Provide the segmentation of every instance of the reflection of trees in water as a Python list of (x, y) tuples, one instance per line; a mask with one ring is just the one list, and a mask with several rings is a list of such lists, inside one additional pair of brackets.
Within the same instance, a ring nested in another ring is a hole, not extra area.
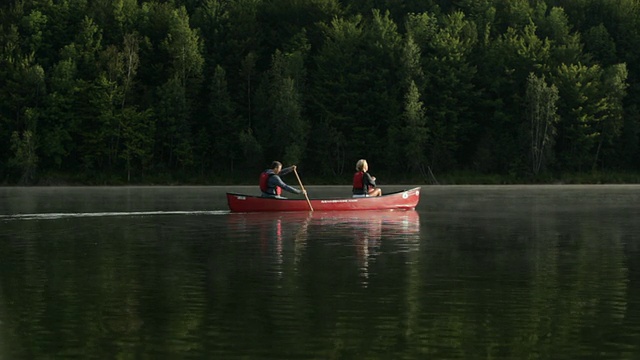
[[(194, 254), (189, 252), (189, 246), (177, 243), (178, 238), (169, 235), (165, 225), (149, 226), (134, 222), (133, 226), (104, 226), (113, 220), (85, 219), (73, 220), (17, 223), (23, 230), (15, 243), (10, 244), (0, 241), (0, 250), (4, 256), (12, 254), (11, 264), (7, 267), (11, 276), (0, 276), (0, 304), (7, 304), (6, 315), (0, 310), (0, 329), (12, 329), (2, 341), (10, 346), (0, 354), (0, 358), (62, 358), (89, 355), (96, 357), (126, 357), (137, 351), (145, 351), (145, 346), (155, 347), (159, 353), (179, 353), (196, 347), (185, 342), (195, 330), (201, 328), (206, 287), (202, 286), (203, 271), (192, 267)], [(171, 342), (156, 342), (161, 337), (170, 334)], [(91, 237), (86, 237), (87, 229), (95, 227), (106, 231), (90, 231)], [(38, 231), (25, 231), (28, 227), (35, 224)]]
[[(423, 238), (423, 261), (419, 262), (420, 271), (410, 270), (410, 284), (407, 293), (407, 339), (413, 348), (423, 348), (426, 354), (445, 354), (452, 357), (467, 357), (473, 354), (486, 354), (490, 357), (526, 358), (533, 354), (543, 358), (554, 358), (560, 354), (596, 353), (609, 346), (613, 353), (624, 354), (631, 344), (640, 344), (640, 332), (633, 329), (629, 317), (639, 319), (640, 308), (628, 313), (629, 280), (623, 233), (628, 233), (629, 229), (619, 227), (613, 217), (603, 223), (602, 217), (565, 214), (525, 216), (500, 213), (500, 217), (483, 216), (461, 217), (455, 227), (448, 221), (442, 227), (430, 224)], [(625, 334), (624, 346), (613, 345), (614, 339), (611, 334)], [(640, 347), (633, 345), (632, 353), (640, 354)]]
[[(637, 240), (640, 224), (618, 221), (612, 216), (582, 213), (460, 215), (444, 221), (407, 221), (400, 219), (349, 219), (344, 216), (327, 217), (231, 218), (226, 226), (191, 225), (163, 220), (148, 223), (138, 220), (120, 226), (100, 224), (100, 220), (77, 219), (51, 222), (3, 223), (3, 232), (15, 225), (16, 241), (0, 241), (0, 258), (12, 261), (0, 263), (0, 358), (39, 358), (78, 354), (205, 354), (225, 346), (253, 354), (317, 354), (318, 359), (339, 356), (357, 358), (568, 358), (568, 354), (603, 354), (612, 358), (632, 358), (640, 352)], [(81, 225), (106, 230), (93, 232), (90, 241), (81, 235)], [(204, 242), (190, 238), (190, 234), (206, 238)], [(365, 275), (366, 287), (354, 283), (362, 280)]]

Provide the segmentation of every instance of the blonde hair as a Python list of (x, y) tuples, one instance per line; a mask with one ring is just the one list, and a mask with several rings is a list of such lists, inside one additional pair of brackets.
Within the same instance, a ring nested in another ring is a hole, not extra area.
[(361, 159), (357, 161), (355, 169), (357, 170), (355, 171), (363, 171), (364, 168), (367, 163), (368, 162), (364, 159)]

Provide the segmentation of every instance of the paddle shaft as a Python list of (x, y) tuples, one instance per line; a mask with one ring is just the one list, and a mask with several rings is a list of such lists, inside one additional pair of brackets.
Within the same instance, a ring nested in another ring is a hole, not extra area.
[(295, 174), (301, 189), (303, 192), (306, 200), (309, 206), (310, 210), (310, 211), (314, 211), (307, 194), (304, 188), (300, 178), (298, 174), (296, 169), (294, 167), (294, 172)]

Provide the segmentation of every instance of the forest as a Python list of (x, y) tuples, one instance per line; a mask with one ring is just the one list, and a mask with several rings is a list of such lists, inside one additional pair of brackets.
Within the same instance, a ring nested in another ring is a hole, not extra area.
[(258, 174), (274, 160), (297, 165), (301, 176), (313, 183), (350, 183), (356, 160), (367, 158), (372, 173), (388, 182), (442, 183), (448, 174), (469, 174), (474, 177), (492, 176), (526, 182), (556, 182), (566, 174), (640, 174), (640, 0), (154, 0), (11, 0), (0, 4), (0, 185), (118, 184), (214, 184), (257, 183)]

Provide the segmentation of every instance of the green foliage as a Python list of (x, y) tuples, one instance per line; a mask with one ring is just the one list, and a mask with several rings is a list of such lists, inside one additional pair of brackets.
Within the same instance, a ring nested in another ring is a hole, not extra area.
[(95, 74), (97, 70), (96, 65), (96, 60), (102, 45), (102, 32), (99, 26), (90, 17), (85, 17), (82, 22), (80, 31), (76, 36), (75, 42), (71, 45), (75, 45), (75, 50), (76, 50), (74, 59), (78, 64), (79, 77), (89, 81)]
[(173, 167), (175, 166), (184, 168), (192, 164), (193, 160), (193, 154), (192, 149), (193, 141), (187, 121), (188, 117), (188, 108), (185, 87), (181, 84), (181, 80), (178, 76), (174, 76), (158, 89), (158, 102), (155, 121), (157, 125), (156, 141), (160, 151), (159, 155), (164, 166)]
[(548, 86), (544, 77), (538, 78), (534, 74), (530, 74), (527, 85), (526, 96), (527, 116), (530, 124), (529, 129), (531, 145), (530, 150), (531, 169), (534, 176), (538, 176), (542, 168), (544, 169), (545, 162), (553, 158), (552, 150), (554, 145), (556, 132), (556, 124), (558, 120), (557, 110), (558, 90), (554, 85)]
[(226, 170), (231, 172), (233, 171), (235, 162), (244, 158), (238, 148), (238, 139), (242, 128), (240, 120), (236, 114), (235, 106), (231, 99), (227, 85), (226, 72), (222, 67), (218, 66), (215, 71), (210, 88), (210, 100), (208, 105), (209, 109), (207, 120), (202, 125), (200, 136), (198, 143), (199, 149), (199, 154), (202, 158), (203, 169), (223, 165)]
[(599, 166), (598, 162), (606, 163), (615, 159), (615, 142), (619, 140), (624, 121), (624, 107), (623, 102), (626, 95), (628, 73), (626, 64), (616, 64), (604, 69), (601, 80), (602, 84), (603, 107), (600, 114), (602, 120), (599, 122), (600, 128), (600, 135), (597, 152), (594, 161), (594, 167)]
[(564, 65), (559, 68), (556, 82), (560, 92), (559, 111), (561, 119), (559, 127), (559, 139), (557, 152), (560, 156), (561, 164), (568, 169), (581, 171), (588, 169), (592, 158), (592, 151), (597, 138), (596, 127), (597, 118), (595, 108), (597, 100), (595, 98), (601, 70), (599, 66), (589, 67), (579, 64), (570, 66)]
[(38, 160), (36, 152), (36, 142), (33, 134), (31, 130), (26, 130), (21, 133), (15, 131), (13, 132), (10, 140), (12, 155), (8, 162), (9, 166), (13, 167), (19, 171), (20, 177), (19, 184), (31, 184), (35, 180), (35, 176)]
[(246, 160), (247, 165), (256, 168), (258, 168), (263, 165), (262, 159), (264, 155), (263, 149), (254, 136), (250, 129), (246, 129), (241, 131), (238, 138), (240, 147), (243, 155)]
[(413, 33), (422, 35), (416, 38), (416, 42), (422, 45), (422, 56), (423, 62), (422, 69), (425, 69), (425, 80), (419, 89), (424, 95), (426, 106), (429, 110), (427, 116), (427, 127), (431, 135), (426, 155), (430, 164), (437, 168), (446, 168), (454, 166), (456, 162), (456, 153), (464, 142), (466, 137), (474, 126), (470, 111), (471, 105), (471, 100), (475, 95), (473, 81), (476, 75), (476, 68), (468, 60), (477, 41), (476, 26), (467, 20), (462, 13), (457, 12), (439, 19), (436, 29), (432, 27), (432, 17), (422, 16), (419, 23), (414, 22), (416, 29)]
[(405, 110), (403, 116), (404, 122), (403, 135), (399, 143), (404, 145), (404, 151), (401, 158), (407, 158), (407, 165), (411, 171), (420, 173), (426, 176), (426, 161), (425, 150), (428, 138), (428, 129), (426, 126), (426, 118), (425, 111), (423, 104), (420, 100), (420, 93), (415, 83), (411, 81), (405, 100)]
[[(571, 25), (563, 9), (558, 7), (554, 7), (547, 13), (545, 4), (539, 4), (540, 13), (535, 20), (537, 27), (536, 35), (541, 39), (545, 39), (545, 42), (551, 45), (549, 49), (550, 55), (548, 62), (547, 68), (559, 63), (574, 63), (580, 61), (584, 56), (582, 49), (582, 44), (580, 34), (571, 32)], [(585, 40), (584, 44), (589, 44)]]
[(37, 181), (36, 174), (66, 174), (76, 179), (158, 179), (235, 177), (257, 171), (274, 158), (308, 167), (306, 174), (335, 179), (351, 171), (354, 160), (367, 157), (374, 167), (397, 173), (398, 178), (424, 177), (426, 165), (437, 173), (465, 171), (506, 175), (513, 179), (566, 171), (637, 170), (640, 88), (640, 9), (636, 0), (602, 1), (501, 0), (407, 1), (376, 0), (361, 2), (329, 0), (296, 1), (232, 0), (181, 1), (92, 0), (14, 1), (0, 8), (0, 138), (0, 176), (30, 182)]
[(60, 169), (66, 161), (74, 145), (71, 135), (77, 125), (75, 120), (76, 116), (73, 110), (73, 100), (79, 91), (78, 85), (75, 81), (76, 71), (76, 67), (74, 62), (70, 60), (63, 60), (53, 67), (49, 82), (49, 91), (46, 96), (45, 101), (45, 106), (39, 126), (41, 132), (40, 137), (42, 144), (40, 148), (42, 155), (43, 163), (50, 163)]
[(173, 11), (168, 25), (168, 32), (166, 38), (162, 41), (161, 46), (170, 56), (173, 73), (180, 81), (183, 86), (186, 86), (188, 79), (194, 76), (198, 77), (201, 73), (204, 60), (201, 54), (201, 46), (199, 38), (195, 30), (190, 28), (188, 15), (185, 8), (182, 7)]
[(383, 15), (375, 11), (370, 27), (360, 16), (349, 19), (336, 19), (325, 29), (328, 39), (315, 58), (317, 68), (312, 79), (313, 112), (316, 118), (323, 119), (325, 131), (336, 134), (332, 141), (323, 144), (328, 149), (313, 149), (322, 154), (332, 153), (335, 160), (331, 172), (340, 173), (348, 160), (349, 166), (355, 160), (364, 157), (384, 159), (384, 141), (389, 126), (398, 120), (401, 110), (401, 85), (395, 75), (401, 73), (401, 63), (402, 43), (395, 24), (391, 20), (388, 13)]
[(126, 108), (121, 114), (119, 121), (119, 126), (122, 132), (122, 149), (120, 156), (125, 162), (125, 166), (127, 173), (127, 182), (131, 181), (131, 172), (138, 169), (140, 176), (144, 177), (144, 171), (150, 167), (153, 154), (155, 128), (155, 124), (152, 120), (151, 111), (149, 110), (142, 112), (136, 110), (132, 108)]
[(640, 142), (638, 137), (640, 134), (640, 113), (635, 105), (626, 110), (624, 120), (620, 141), (617, 143), (619, 156), (617, 163), (619, 169), (629, 169), (636, 170), (640, 168), (640, 165), (637, 160), (640, 155)]
[(590, 67), (580, 64), (571, 66), (561, 66), (558, 70), (557, 80), (560, 93), (559, 112), (561, 119), (561, 141), (558, 151), (562, 156), (564, 165), (578, 171), (597, 167), (600, 160), (602, 146), (610, 145), (614, 138), (618, 137), (622, 123), (622, 100), (625, 94), (627, 72), (625, 65), (617, 65), (604, 70), (600, 66), (596, 65)]
[(612, 64), (616, 59), (616, 44), (603, 24), (598, 25), (590, 28), (583, 35), (585, 46), (585, 51), (592, 57), (595, 62), (604, 64), (605, 65)]
[(255, 127), (263, 148), (275, 159), (280, 159), (289, 164), (297, 164), (302, 160), (306, 144), (309, 125), (302, 115), (302, 91), (305, 80), (303, 53), (298, 51), (291, 53), (283, 53), (277, 50), (273, 56), (272, 67), (263, 82), (260, 94), (260, 117), (256, 119)]

